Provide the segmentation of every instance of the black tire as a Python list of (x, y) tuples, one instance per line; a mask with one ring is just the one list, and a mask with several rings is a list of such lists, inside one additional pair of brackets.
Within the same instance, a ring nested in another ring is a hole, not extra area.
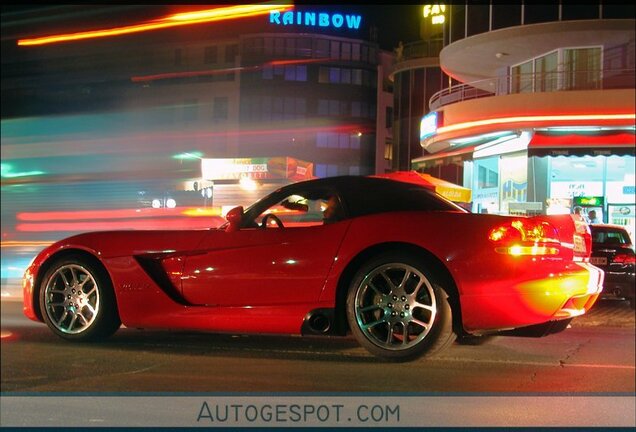
[(112, 284), (108, 275), (101, 265), (80, 255), (70, 255), (57, 259), (44, 274), (40, 287), (39, 296), (39, 304), (44, 321), (56, 335), (67, 340), (81, 342), (96, 341), (104, 339), (112, 335), (121, 325), (118, 313)]
[(371, 259), (360, 268), (354, 277), (347, 295), (346, 310), (349, 326), (358, 343), (374, 355), (389, 361), (409, 361), (425, 356), (432, 356), (440, 352), (453, 343), (455, 336), (452, 327), (452, 312), (447, 293), (441, 285), (435, 272), (419, 259), (406, 253), (396, 252), (389, 252)]

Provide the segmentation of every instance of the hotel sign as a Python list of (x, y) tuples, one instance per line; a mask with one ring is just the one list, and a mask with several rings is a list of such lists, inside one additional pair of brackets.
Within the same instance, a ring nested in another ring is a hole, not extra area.
[(431, 24), (443, 24), (445, 21), (445, 14), (446, 6), (442, 4), (436, 4), (432, 5), (425, 5), (423, 11), (423, 15), (426, 20), (430, 18)]
[(356, 30), (360, 28), (362, 17), (358, 15), (335, 13), (319, 12), (297, 11), (288, 11), (284, 12), (276, 11), (270, 11), (269, 20), (270, 24), (285, 26), (292, 25), (311, 27), (333, 28), (340, 29)]

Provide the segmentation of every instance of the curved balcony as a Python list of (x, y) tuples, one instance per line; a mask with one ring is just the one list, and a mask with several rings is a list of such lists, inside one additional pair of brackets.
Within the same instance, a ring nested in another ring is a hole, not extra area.
[(429, 100), (429, 109), (433, 111), (447, 105), (477, 98), (523, 93), (540, 93), (557, 91), (580, 90), (627, 89), (634, 89), (635, 77), (635, 69), (605, 69), (601, 70), (586, 70), (547, 72), (509, 75), (462, 84), (455, 85), (437, 92)]

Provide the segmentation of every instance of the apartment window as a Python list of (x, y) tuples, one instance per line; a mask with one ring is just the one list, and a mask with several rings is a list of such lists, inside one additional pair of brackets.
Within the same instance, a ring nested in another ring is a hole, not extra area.
[(284, 73), (284, 79), (287, 81), (295, 81), (296, 79), (296, 70), (295, 66), (291, 65), (292, 66), (287, 65), (289, 66), (285, 66)]
[(332, 116), (339, 116), (341, 115), (340, 102), (341, 101), (335, 100), (330, 100), (329, 103), (329, 115)]
[(565, 89), (592, 89), (596, 88), (600, 85), (601, 73), (601, 47), (595, 47), (591, 48), (583, 48), (563, 49), (564, 85)]
[(273, 49), (274, 39), (270, 37), (266, 38), (264, 38), (264, 54), (267, 55), (273, 55)]
[(349, 69), (342, 69), (341, 72), (341, 81), (339, 81), (343, 84), (350, 84), (351, 82), (351, 70)]
[(358, 85), (362, 85), (362, 70), (358, 69), (353, 69), (351, 73), (352, 73), (352, 81), (351, 79), (352, 84)]
[(213, 101), (213, 118), (215, 119), (224, 120), (228, 118), (228, 97), (215, 97)]
[(535, 84), (534, 91), (540, 92), (555, 91), (558, 89), (558, 51), (553, 52), (540, 57), (534, 60), (534, 64)]
[(353, 149), (360, 149), (360, 145), (361, 137), (356, 134), (355, 134), (350, 137), (350, 148)]
[(361, 102), (357, 101), (352, 101), (351, 104), (351, 116), (354, 117), (361, 117)]
[(319, 70), (319, 75), (318, 82), (321, 83), (328, 83), (329, 81), (329, 68), (325, 67), (320, 67)]
[(384, 155), (384, 159), (389, 161), (392, 160), (392, 154), (393, 146), (391, 141), (387, 140), (385, 142)]
[(273, 69), (271, 65), (264, 65), (262, 69), (262, 78), (270, 80), (273, 79)]
[(343, 42), (341, 46), (341, 59), (347, 61), (351, 60), (351, 44), (349, 43), (345, 43)]
[(329, 82), (332, 83), (339, 83), (340, 81), (340, 68), (337, 68), (333, 67), (329, 69)]
[(227, 45), (225, 48), (225, 62), (228, 63), (234, 63), (236, 57), (238, 53), (238, 46), (237, 44), (233, 44), (231, 45)]
[(316, 57), (328, 57), (329, 55), (329, 41), (325, 39), (318, 39), (316, 42)]
[(307, 57), (311, 57), (312, 55), (311, 43), (311, 39), (307, 38), (298, 38), (296, 41), (296, 46), (297, 54), (298, 56)]
[[(319, 132), (316, 137), (316, 146), (320, 148), (327, 148), (328, 146), (328, 138), (327, 133)], [(318, 176), (323, 177), (324, 175), (321, 176), (317, 174)]]
[(307, 80), (307, 66), (305, 65), (299, 65), (301, 66), (296, 66), (296, 81), (301, 81), (306, 82)]
[(285, 39), (286, 51), (286, 56), (295, 56), (296, 54), (296, 39), (292, 38), (287, 38)]
[(282, 56), (284, 54), (285, 50), (285, 40), (282, 38), (275, 38), (274, 41), (274, 54), (278, 56)]
[(393, 107), (386, 107), (385, 110), (385, 128), (391, 128), (393, 125)]
[(360, 44), (353, 43), (355, 44), (352, 44), (352, 60), (355, 61), (360, 61), (361, 51), (360, 53), (360, 48), (361, 50)]
[(328, 136), (328, 147), (330, 148), (334, 148), (334, 149), (339, 147), (339, 138), (337, 133), (329, 133)]
[(331, 41), (330, 46), (330, 58), (335, 59), (340, 59), (340, 42), (338, 41)]
[(205, 47), (204, 54), (204, 63), (207, 64), (217, 63), (218, 59), (218, 47), (214, 46), (208, 46), (210, 47)]
[(318, 102), (318, 115), (325, 116), (327, 116), (329, 112), (329, 101), (327, 100), (320, 99)]
[(511, 93), (518, 93), (533, 92), (533, 61), (531, 60), (516, 66), (512, 66), (512, 75), (511, 80), (512, 78), (511, 87), (512, 85)]

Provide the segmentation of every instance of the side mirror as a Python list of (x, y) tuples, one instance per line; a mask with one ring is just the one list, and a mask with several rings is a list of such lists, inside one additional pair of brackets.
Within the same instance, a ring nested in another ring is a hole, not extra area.
[(229, 223), (226, 228), (226, 232), (235, 232), (240, 228), (244, 212), (243, 206), (239, 206), (232, 209), (226, 214), (226, 218)]

